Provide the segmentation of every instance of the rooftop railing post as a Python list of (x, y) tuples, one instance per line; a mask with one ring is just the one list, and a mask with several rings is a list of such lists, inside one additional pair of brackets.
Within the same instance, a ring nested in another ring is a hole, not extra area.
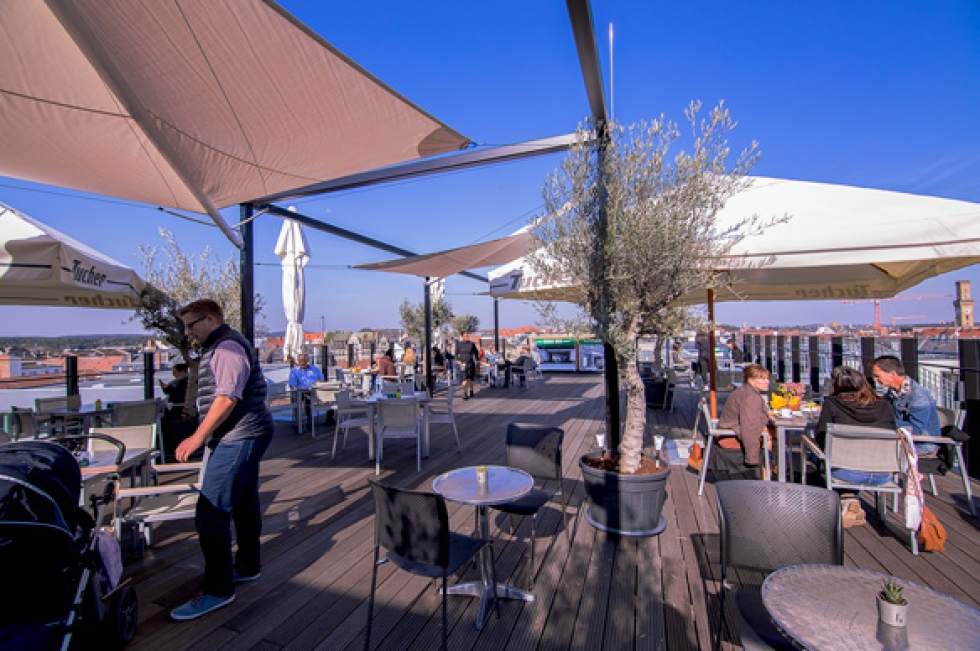
[(844, 352), (843, 337), (839, 336), (833, 336), (831, 339), (832, 369), (844, 365)]
[(754, 359), (753, 337), (749, 334), (743, 334), (743, 360), (747, 363), (752, 363)]
[(980, 478), (980, 340), (974, 339), (960, 339), (958, 342), (960, 377), (963, 388), (963, 401), (962, 406), (966, 411), (966, 421), (964, 426), (970, 438), (965, 445), (967, 464), (971, 477)]
[(65, 371), (66, 395), (71, 396), (79, 394), (79, 380), (78, 373), (77, 356), (71, 355), (65, 355)]
[(155, 398), (155, 355), (153, 351), (143, 351), (143, 377), (144, 399), (149, 400)]
[(324, 343), (319, 346), (320, 354), (320, 364), (322, 373), (325, 379), (329, 381), (331, 376), (330, 371), (331, 364), (330, 363), (330, 355), (329, 344)]
[[(860, 338), (861, 359), (862, 371), (873, 387), (872, 363), (876, 357), (875, 353), (876, 349), (876, 338), (872, 336), (870, 337), (865, 336)], [(918, 380), (917, 375), (913, 376)]]
[(811, 388), (814, 394), (819, 395), (821, 388), (820, 365), (820, 341), (818, 336), (814, 335), (808, 336), (809, 359), (810, 368), (809, 375)]
[(785, 349), (785, 335), (776, 335), (776, 362), (777, 376), (779, 380), (785, 382), (786, 378)]
[(773, 364), (772, 335), (765, 335), (764, 342), (764, 365), (771, 374), (774, 369)]
[(762, 354), (761, 335), (757, 334), (754, 335), (753, 354), (752, 361), (757, 364), (762, 365), (763, 363), (762, 358)]
[(921, 381), (919, 375), (919, 342), (916, 336), (902, 338), (900, 341), (900, 351), (901, 357), (906, 374), (914, 379), (918, 382)]
[(792, 381), (796, 383), (801, 382), (801, 339), (800, 335), (791, 335), (791, 354), (792, 376)]

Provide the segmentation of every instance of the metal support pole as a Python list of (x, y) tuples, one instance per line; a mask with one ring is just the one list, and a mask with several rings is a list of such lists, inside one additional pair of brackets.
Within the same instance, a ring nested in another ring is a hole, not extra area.
[(249, 220), (253, 214), (253, 204), (240, 204), (240, 211), (241, 222), (240, 233), (243, 243), (240, 253), (241, 333), (253, 346), (255, 342), (254, 263), (254, 245), (253, 226), (254, 222)]
[(143, 377), (144, 399), (149, 400), (155, 398), (155, 354), (151, 351), (143, 351)]
[(66, 395), (71, 396), (79, 394), (79, 382), (77, 357), (73, 355), (65, 355), (65, 362)]
[(843, 337), (837, 336), (831, 337), (832, 367), (835, 368), (844, 364), (844, 356)]
[(495, 297), (493, 301), (494, 329), (494, 350), (500, 355), (500, 344), (499, 321), (499, 299)]
[(776, 374), (780, 381), (785, 382), (786, 378), (785, 341), (785, 335), (777, 335), (775, 339), (776, 341)]
[(960, 339), (958, 343), (959, 355), (960, 379), (964, 387), (963, 400), (963, 406), (966, 410), (967, 415), (964, 427), (971, 438), (964, 445), (967, 466), (971, 477), (980, 478), (980, 340), (974, 339)]
[[(432, 370), (432, 335), (431, 331), (432, 317), (431, 293), (429, 281), (430, 280), (427, 276), (424, 280), (424, 325), (425, 367), (424, 369), (426, 389), (431, 397), (433, 393), (434, 385)], [(451, 382), (451, 376), (447, 367), (447, 380)]]
[(814, 394), (819, 395), (821, 388), (820, 365), (820, 341), (818, 336), (812, 335), (808, 337), (810, 373), (810, 382), (811, 388)]
[(796, 383), (801, 382), (802, 373), (801, 372), (801, 339), (800, 335), (791, 335), (791, 355), (792, 381)]
[[(875, 358), (876, 342), (876, 337), (860, 337), (861, 356), (862, 370), (871, 385), (874, 386), (872, 371), (872, 365)], [(917, 380), (917, 376), (913, 376)]]

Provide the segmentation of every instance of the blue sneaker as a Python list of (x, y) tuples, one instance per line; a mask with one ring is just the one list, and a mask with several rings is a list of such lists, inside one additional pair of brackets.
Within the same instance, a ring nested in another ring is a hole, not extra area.
[(253, 575), (244, 575), (240, 574), (237, 570), (233, 570), (233, 583), (244, 583), (251, 582), (255, 581), (260, 578), (262, 572), (258, 572)]
[(225, 597), (219, 597), (202, 594), (172, 611), (170, 616), (175, 620), (180, 621), (193, 620), (219, 608), (227, 605), (233, 602), (235, 598), (235, 594)]

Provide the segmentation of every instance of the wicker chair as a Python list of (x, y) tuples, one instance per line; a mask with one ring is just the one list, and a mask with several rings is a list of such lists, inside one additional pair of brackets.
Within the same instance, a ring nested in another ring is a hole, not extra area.
[(740, 639), (745, 649), (794, 648), (771, 623), (761, 598), (761, 579), (756, 586), (745, 581), (746, 572), (739, 572), (742, 581), (739, 587), (728, 588), (726, 582), (729, 569), (754, 570), (766, 575), (787, 566), (805, 563), (843, 565), (843, 534), (839, 496), (831, 490), (794, 484), (743, 480), (733, 480), (716, 484), (715, 488), (718, 502), (721, 561), (721, 581), (719, 615), (715, 648), (720, 648), (726, 592), (730, 592)]

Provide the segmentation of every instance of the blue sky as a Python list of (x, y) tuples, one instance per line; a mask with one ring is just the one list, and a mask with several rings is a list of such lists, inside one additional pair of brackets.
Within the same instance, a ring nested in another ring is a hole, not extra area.
[[(732, 142), (736, 148), (757, 139), (762, 155), (754, 174), (932, 195), (980, 203), (980, 133), (976, 121), (980, 96), (980, 5), (976, 0), (874, 0), (813, 3), (633, 0), (592, 0), (604, 77), (610, 85), (608, 25), (614, 23), (615, 37), (612, 107), (616, 121), (627, 123), (664, 114), (678, 120), (689, 101), (700, 98), (708, 107), (723, 99), (740, 125)], [(572, 132), (589, 112), (565, 4), (559, 0), (472, 2), (331, 2), (287, 0), (285, 8), (374, 75), (431, 114), (479, 144), (500, 145)], [(305, 214), (420, 253), (469, 244), (512, 232), (541, 210), (543, 178), (560, 163), (560, 154), (297, 202)], [(210, 246), (226, 258), (237, 253), (217, 230), (177, 219), (149, 207), (0, 177), (0, 200), (120, 260), (135, 266), (139, 244), (159, 244), (158, 226), (176, 233), (186, 253)], [(385, 254), (317, 232), (307, 231), (314, 257), (308, 271), (307, 330), (398, 326), (398, 304), (421, 299), (421, 280), (394, 275), (350, 270), (345, 266), (388, 258)], [(0, 307), (0, 335), (138, 332), (121, 312)], [(872, 306), (812, 303), (719, 304), (716, 319), (731, 324), (870, 323)], [(256, 223), (256, 287), (269, 300), (264, 321), (272, 330), (284, 330), (278, 261), (272, 252), (281, 223), (275, 217), (261, 217)], [(447, 281), (447, 297), (457, 311), (476, 314), (484, 327), (492, 327), (492, 301), (475, 295), (486, 287), (457, 276)], [(922, 314), (928, 322), (953, 320), (952, 298), (885, 302), (882, 320)], [(952, 294), (954, 280), (969, 279), (980, 294), (980, 269), (975, 267), (922, 283), (905, 294)], [(534, 311), (522, 303), (503, 302), (499, 311), (503, 328), (535, 322)], [(238, 222), (236, 209), (228, 209), (227, 221)]]

